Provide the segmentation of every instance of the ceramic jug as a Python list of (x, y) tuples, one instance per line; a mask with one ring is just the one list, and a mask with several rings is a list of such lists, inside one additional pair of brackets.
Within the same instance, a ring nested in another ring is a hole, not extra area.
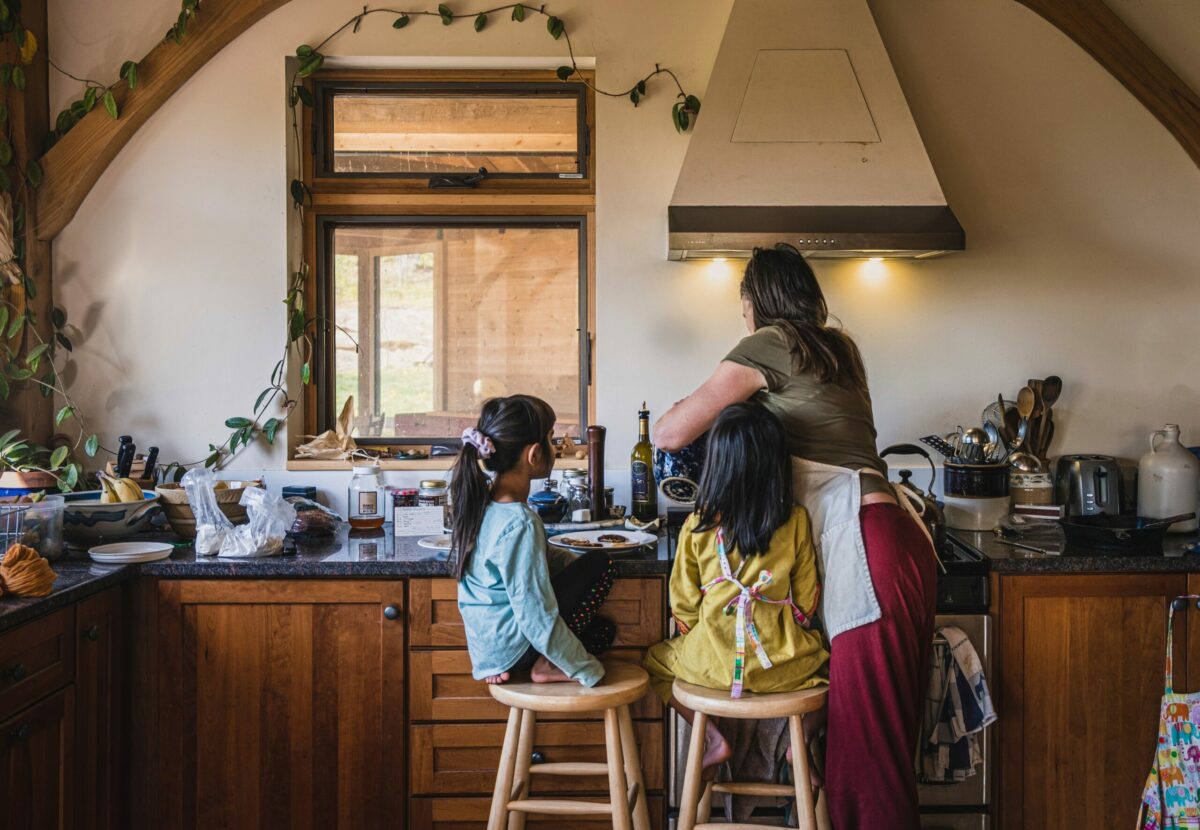
[[(1151, 450), (1140, 459), (1138, 471), (1138, 515), (1143, 517), (1162, 518), (1196, 511), (1200, 484), (1200, 461), (1181, 444), (1179, 425), (1168, 424), (1150, 435)], [(1168, 532), (1195, 532), (1199, 521), (1193, 520), (1172, 524)]]

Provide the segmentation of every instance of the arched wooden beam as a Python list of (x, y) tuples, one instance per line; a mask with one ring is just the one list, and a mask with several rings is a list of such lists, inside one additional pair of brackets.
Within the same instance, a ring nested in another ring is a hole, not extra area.
[(204, 0), (181, 43), (166, 41), (158, 45), (139, 62), (136, 88), (130, 91), (122, 80), (114, 90), (120, 112), (119, 119), (112, 119), (99, 104), (45, 154), (41, 161), (45, 174), (44, 181), (37, 193), (37, 233), (40, 240), (52, 240), (73, 217), (87, 194), (113, 159), (136, 132), (176, 91), (219, 51), (260, 19), (290, 0)]
[(1118, 16), (1101, 0), (1017, 0), (1050, 22), (1086, 51), (1137, 98), (1171, 133), (1196, 164), (1200, 166), (1200, 97)]

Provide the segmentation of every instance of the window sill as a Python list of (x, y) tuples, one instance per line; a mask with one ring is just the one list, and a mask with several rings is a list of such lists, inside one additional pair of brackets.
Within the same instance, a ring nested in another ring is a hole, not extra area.
[[(443, 456), (438, 458), (401, 460), (397, 459), (381, 459), (379, 465), (383, 471), (448, 471), (456, 461), (457, 456)], [(292, 459), (286, 463), (286, 471), (351, 471), (355, 462), (338, 460)], [(587, 459), (561, 458), (556, 460), (554, 470), (577, 469), (588, 469)]]

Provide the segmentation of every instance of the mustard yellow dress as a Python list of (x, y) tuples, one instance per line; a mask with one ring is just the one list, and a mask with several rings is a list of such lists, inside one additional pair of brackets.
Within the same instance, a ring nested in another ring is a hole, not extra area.
[[(815, 613), (820, 595), (815, 553), (805, 508), (795, 507), (788, 521), (775, 532), (767, 551), (744, 563), (736, 548), (726, 549), (727, 559), (736, 583), (725, 578), (718, 553), (718, 530), (696, 531), (697, 515), (690, 516), (681, 529), (669, 585), (672, 614), (685, 633), (652, 646), (643, 661), (655, 690), (664, 701), (670, 698), (672, 681), (677, 677), (689, 683), (717, 689), (733, 688), (737, 645), (737, 604), (745, 589), (755, 591), (745, 606), (744, 625), (744, 665), (741, 682), (745, 691), (764, 693), (799, 690), (827, 683), (828, 654), (821, 633), (808, 625)], [(753, 640), (757, 639), (771, 666), (764, 668)], [(798, 623), (793, 604), (803, 621)]]

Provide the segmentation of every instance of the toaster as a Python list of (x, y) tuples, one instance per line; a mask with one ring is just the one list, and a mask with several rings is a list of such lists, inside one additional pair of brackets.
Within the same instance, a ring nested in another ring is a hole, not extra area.
[(1080, 516), (1096, 515), (1102, 513), (1115, 516), (1121, 512), (1121, 471), (1117, 459), (1106, 455), (1079, 454), (1061, 456), (1057, 462), (1055, 480), (1057, 503), (1065, 506), (1067, 515)]

